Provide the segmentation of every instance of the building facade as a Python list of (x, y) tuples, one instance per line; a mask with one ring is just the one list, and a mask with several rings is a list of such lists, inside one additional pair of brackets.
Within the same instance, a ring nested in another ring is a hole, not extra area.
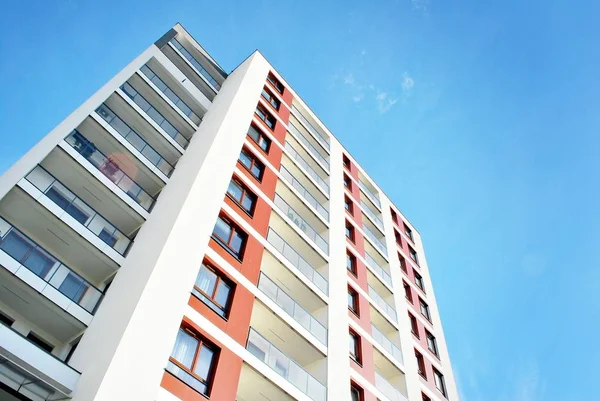
[(117, 400), (316, 401), (459, 401), (420, 235), (259, 51), (252, 54), (228, 75), (180, 25), (174, 26), (64, 120), (0, 178), (0, 400), (40, 400), (113, 401)]

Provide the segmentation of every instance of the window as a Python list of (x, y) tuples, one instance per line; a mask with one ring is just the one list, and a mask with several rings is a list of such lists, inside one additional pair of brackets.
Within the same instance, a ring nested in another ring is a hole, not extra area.
[(426, 330), (425, 330), (427, 341), (428, 347), (431, 352), (437, 357), (439, 358), (437, 343), (435, 338), (431, 333)]
[(416, 252), (413, 248), (409, 246), (409, 251), (411, 259), (418, 264), (418, 257)]
[(428, 305), (420, 298), (419, 297), (420, 304), (420, 308), (422, 315), (428, 319), (430, 322), (431, 320), (430, 311)]
[(46, 192), (46, 196), (64, 210), (72, 217), (80, 223), (85, 224), (89, 218), (89, 214), (80, 209), (76, 204), (72, 203), (74, 199), (72, 194), (67, 195), (54, 186)]
[(420, 338), (418, 326), (417, 318), (410, 313), (409, 312), (409, 317), (411, 325), (411, 330), (414, 335), (418, 338)]
[(401, 269), (404, 273), (408, 273), (407, 271), (407, 267), (406, 262), (403, 256), (399, 253), (398, 252), (398, 256), (400, 264)]
[(257, 128), (254, 125), (250, 125), (248, 132), (248, 136), (266, 153), (268, 153), (271, 144), (271, 140), (266, 136)]
[(354, 214), (353, 208), (353, 204), (351, 200), (346, 196), (344, 198), (345, 205), (345, 209), (352, 215)]
[(227, 190), (228, 196), (232, 199), (250, 215), (253, 215), (256, 203), (257, 197), (252, 193), (243, 185), (236, 179), (232, 179)]
[(358, 293), (350, 287), (348, 287), (348, 306), (349, 310), (350, 310), (358, 316), (359, 316), (359, 314)]
[(279, 110), (281, 102), (271, 93), (268, 89), (264, 88), (261, 95), (264, 99), (268, 101), (271, 106), (276, 110)]
[(48, 352), (49, 353), (51, 353), (54, 347), (54, 346), (36, 334), (30, 331), (26, 337), (29, 340), (40, 348)]
[(361, 349), (360, 338), (356, 333), (351, 330), (349, 332), (349, 348), (350, 356), (353, 360), (359, 364), (361, 364)]
[(413, 269), (414, 277), (415, 284), (422, 290), (425, 292), (423, 279), (422, 276)]
[(246, 149), (242, 149), (239, 158), (240, 163), (258, 180), (262, 180), (262, 178), (264, 171), (264, 165), (254, 156)]
[(412, 304), (413, 303), (412, 292), (410, 286), (407, 282), (403, 281), (403, 285), (406, 299)]
[(345, 155), (343, 155), (343, 163), (344, 167), (347, 167), (345, 168), (350, 169), (351, 164), (350, 163), (350, 159)]
[(97, 235), (100, 239), (111, 247), (115, 247), (114, 246), (118, 240), (116, 236), (116, 232), (113, 230), (114, 231), (109, 231), (105, 229), (101, 229), (103, 230)]
[(247, 239), (247, 234), (231, 223), (227, 218), (219, 216), (215, 225), (212, 236), (220, 245), (224, 247), (237, 258), (241, 260)]
[(222, 274), (212, 267), (202, 264), (198, 273), (192, 293), (223, 318), (227, 317), (233, 286), (229, 281), (222, 276)]
[(444, 377), (437, 369), (433, 368), (433, 371), (434, 381), (437, 389), (445, 396), (447, 395)]
[(347, 270), (349, 271), (356, 276), (357, 275), (356, 264), (356, 257), (352, 254), (348, 252), (347, 253), (346, 258), (347, 266)]
[(284, 87), (278, 79), (271, 73), (269, 73), (267, 79), (270, 84), (281, 94), (283, 94), (284, 88)]
[(426, 395), (423, 392), (422, 394), (422, 401), (431, 401), (431, 398)]
[(350, 239), (353, 243), (355, 240), (355, 230), (351, 223), (347, 222), (346, 223), (346, 237)]
[(400, 233), (398, 233), (395, 229), (394, 231), (395, 239), (397, 244), (401, 247), (402, 247), (402, 239)]
[(364, 399), (364, 394), (363, 390), (353, 383), (351, 383), (351, 401), (363, 401)]
[(423, 378), (427, 379), (425, 364), (424, 358), (422, 354), (415, 349), (415, 355), (417, 362), (418, 372)]
[(0, 312), (0, 323), (10, 327), (14, 322), (14, 319), (11, 318), (2, 312)]
[(261, 105), (259, 103), (256, 108), (255, 112), (260, 119), (272, 130), (274, 129), (276, 123), (276, 119)]
[(413, 233), (412, 235), (412, 231), (405, 223), (404, 225), (404, 229), (405, 233), (409, 238), (410, 240), (414, 242)]
[(70, 271), (58, 288), (58, 290), (68, 298), (77, 303), (81, 301), (86, 292), (89, 287), (82, 278)]
[(217, 357), (217, 353), (214, 347), (206, 343), (201, 337), (196, 335), (185, 329), (180, 328), (167, 366), (167, 370), (197, 391), (207, 396), (209, 394), (212, 375)]
[(344, 175), (344, 186), (350, 191), (352, 191), (352, 183), (350, 177), (345, 174)]
[(8, 232), (0, 242), (0, 249), (25, 266), (29, 270), (38, 276), (44, 278), (55, 264), (56, 260), (19, 232), (13, 229)]
[(397, 214), (394, 210), (390, 208), (391, 213), (393, 221), (397, 224), (398, 224), (398, 218)]

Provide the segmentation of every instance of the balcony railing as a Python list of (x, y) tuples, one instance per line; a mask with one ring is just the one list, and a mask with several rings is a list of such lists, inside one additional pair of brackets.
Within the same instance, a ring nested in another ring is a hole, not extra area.
[(43, 168), (38, 165), (24, 178), (39, 190), (49, 199), (66, 212), (104, 242), (120, 254), (125, 255), (132, 241), (92, 208), (72, 192), (63, 184)]
[(146, 64), (140, 68), (140, 71), (173, 103), (181, 112), (192, 120), (197, 125), (201, 120), (185, 102), (169, 88), (165, 82), (157, 76), (147, 64)]
[(327, 329), (320, 323), (308, 312), (303, 308), (290, 296), (286, 293), (266, 275), (261, 271), (259, 279), (258, 288), (266, 295), (286, 312), (290, 316), (299, 323), (319, 340), (322, 344), (327, 345)]
[(289, 244), (278, 234), (270, 227), (267, 236), (267, 241), (292, 264), (313, 283), (326, 294), (328, 294), (328, 281), (313, 267)]
[(314, 135), (325, 149), (330, 150), (330, 144), (323, 136), (302, 114), (293, 104), (292, 106), (292, 111), (294, 115), (305, 127), (309, 131)]
[(200, 75), (206, 79), (212, 86), (218, 90), (222, 87), (212, 76), (194, 57), (187, 49), (185, 49), (177, 39), (174, 38), (169, 41), (184, 57), (186, 59), (190, 62)]
[(138, 92), (128, 83), (126, 82), (119, 88), (135, 103), (159, 126), (166, 132), (168, 136), (174, 139), (179, 145), (185, 149), (188, 146), (189, 142), (167, 119)]
[(329, 169), (330, 165), (328, 160), (323, 157), (317, 150), (302, 133), (301, 131), (290, 122), (288, 125), (289, 130), (294, 133), (297, 138), (308, 148), (310, 149), (310, 154), (318, 160)]
[(103, 295), (101, 291), (95, 287), (49, 253), (36, 243), (5, 220), (0, 217), (0, 249), (23, 266), (71, 300), (93, 315)]
[(380, 373), (375, 372), (375, 380), (376, 388), (380, 391), (391, 401), (408, 401), (407, 397), (402, 394), (390, 383), (379, 374)]
[(108, 178), (118, 187), (130, 197), (144, 209), (150, 211), (155, 202), (154, 198), (146, 192), (126, 174), (119, 166), (117, 162), (101, 153), (92, 143), (76, 130), (64, 139), (70, 145), (104, 175)]
[(285, 149), (289, 152), (294, 160), (308, 172), (308, 173), (327, 194), (329, 194), (329, 186), (319, 175), (293, 147), (288, 141), (285, 141), (285, 146), (284, 144)]
[(390, 305), (379, 295), (375, 289), (373, 289), (369, 284), (368, 288), (369, 290), (369, 294), (379, 307), (381, 307), (393, 320), (393, 321), (397, 322), (397, 317), (395, 309)]
[(255, 330), (250, 328), (246, 349), (256, 357), (305, 394), (314, 401), (325, 401), (327, 398), (326, 387), (306, 371), (297, 363), (278, 349)]
[(321, 250), (328, 254), (328, 242), (320, 235), (282, 198), (277, 194), (275, 194), (274, 202), (281, 211), (290, 218), (296, 226), (302, 230), (314, 243), (318, 245)]
[(381, 208), (381, 204), (378, 196), (373, 193), (363, 182), (359, 180), (359, 186), (379, 208)]
[(322, 217), (329, 221), (329, 213), (325, 207), (320, 204), (316, 199), (286, 168), (282, 165), (280, 167), (280, 173), (283, 178), (286, 181), (299, 192), (308, 203), (317, 210)]
[(96, 109), (96, 113), (101, 117), (138, 151), (153, 165), (157, 167), (162, 173), (169, 177), (173, 171), (174, 167), (169, 163), (154, 149), (136, 132), (112, 111), (106, 104), (103, 104)]
[(403, 364), (403, 356), (401, 350), (394, 344), (382, 333), (372, 324), (371, 326), (372, 330), (372, 336), (377, 343), (379, 344), (398, 361)]
[(377, 238), (377, 236), (365, 225), (362, 226), (363, 230), (368, 238), (372, 241), (381, 252), (387, 257), (387, 248), (383, 242)]
[(361, 203), (362, 208), (365, 212), (375, 223), (375, 225), (383, 231), (384, 228), (382, 220), (369, 209), (366, 203), (362, 200), (360, 200), (360, 205)]
[(371, 255), (365, 252), (365, 258), (367, 262), (367, 263), (372, 269), (376, 271), (379, 276), (380, 277), (387, 283), (391, 286), (392, 286), (392, 282), (391, 277), (375, 260)]

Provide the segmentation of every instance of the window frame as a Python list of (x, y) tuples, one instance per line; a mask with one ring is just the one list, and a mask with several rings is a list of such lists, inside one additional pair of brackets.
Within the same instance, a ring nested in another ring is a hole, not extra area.
[[(433, 336), (426, 328), (425, 330), (426, 340), (427, 342), (428, 350), (439, 359), (439, 350), (435, 336)], [(433, 350), (432, 347), (432, 343), (433, 345)]]
[[(434, 384), (437, 390), (445, 396), (443, 397), (447, 397), (447, 388), (445, 382), (444, 375), (438, 370), (434, 367), (433, 366), (433, 370)], [(438, 384), (439, 381), (439, 386)]]
[[(419, 303), (421, 315), (425, 317), (430, 323), (431, 321), (431, 313), (429, 307), (429, 306), (420, 296), (419, 298)], [(423, 313), (423, 310), (427, 311), (425, 312), (427, 313)]]
[(404, 230), (406, 236), (414, 243), (414, 239), (412, 230), (409, 228), (407, 224), (403, 222)]
[[(268, 154), (271, 147), (272, 142), (270, 138), (261, 131), (255, 124), (250, 124), (247, 134), (254, 143), (266, 154)], [(255, 138), (251, 135), (250, 131), (256, 132), (258, 137), (259, 138)], [(266, 144), (265, 147), (262, 146), (261, 139)]]
[(397, 245), (401, 248), (403, 247), (402, 238), (401, 234), (395, 229), (394, 230), (395, 240)]
[[(251, 217), (253, 217), (256, 207), (258, 196), (248, 189), (248, 187), (244, 184), (234, 175), (230, 181), (230, 185), (233, 183), (239, 187), (242, 193), (240, 201), (229, 191), (230, 186), (228, 186), (226, 193), (227, 196)], [(243, 203), (248, 197), (252, 203), (250, 209), (246, 208)]]
[(351, 199), (346, 195), (344, 195), (345, 210), (351, 215), (354, 216), (354, 205)]
[[(229, 253), (237, 259), (237, 260), (242, 261), (245, 250), (247, 243), (248, 238), (248, 234), (240, 228), (237, 224), (233, 223), (232, 219), (224, 215), (220, 214), (217, 219), (215, 226), (216, 227), (218, 220), (222, 220), (224, 222), (229, 226), (230, 230), (229, 238), (226, 241), (216, 234), (214, 228), (211, 237), (213, 239)], [(231, 248), (230, 245), (235, 233), (241, 233), (242, 241), (240, 248), (238, 252)]]
[[(267, 127), (273, 132), (275, 128), (277, 123), (277, 119), (260, 103), (256, 106), (255, 112), (255, 116), (256, 114), (260, 120), (264, 122)], [(261, 115), (264, 115), (264, 118), (261, 117)]]
[(356, 401), (364, 401), (364, 390), (353, 382), (351, 382), (351, 401), (355, 401), (352, 394), (356, 394), (358, 397)]
[(343, 166), (348, 170), (350, 170), (351, 166), (351, 162), (349, 158), (348, 158), (346, 154), (343, 154)]
[(348, 238), (351, 242), (355, 243), (355, 238), (356, 236), (355, 232), (355, 228), (350, 222), (346, 220), (346, 238)]
[(362, 366), (362, 351), (361, 338), (354, 330), (350, 329), (349, 330), (349, 341), (351, 337), (353, 339), (354, 339), (353, 343), (354, 345), (353, 349), (354, 348), (353, 352), (354, 353), (350, 352), (350, 346), (349, 349), (349, 355), (351, 359), (359, 365)]
[(410, 258), (418, 265), (419, 265), (418, 255), (416, 251), (409, 245), (408, 244)]
[(271, 84), (274, 89), (282, 95), (285, 90), (285, 88), (281, 82), (275, 76), (272, 72), (269, 72), (267, 77), (267, 81)]
[(413, 272), (415, 285), (425, 293), (426, 292), (425, 289), (423, 278), (413, 267)]
[[(347, 249), (347, 255), (346, 262), (347, 270), (351, 273), (356, 277), (357, 277), (357, 260), (355, 255), (349, 251)], [(348, 265), (348, 264), (350, 261), (350, 269)]]
[(348, 191), (352, 192), (352, 181), (350, 177), (346, 174), (344, 173), (343, 179), (344, 183), (344, 187), (348, 189)]
[(408, 274), (407, 265), (405, 258), (398, 252), (398, 256), (400, 264), (401, 269), (404, 273)]
[(404, 279), (403, 282), (403, 286), (405, 294), (405, 298), (412, 304), (414, 304), (411, 287), (410, 286)]
[[(267, 86), (264, 86), (262, 92), (261, 91), (261, 96), (264, 100), (268, 101), (267, 102), (274, 110), (279, 111), (281, 106), (281, 101), (275, 97), (275, 96)], [(266, 94), (267, 96), (264, 95)]]
[(348, 301), (349, 301), (351, 296), (352, 301), (352, 305), (351, 306), (348, 302), (348, 309), (358, 317), (360, 317), (360, 312), (359, 303), (358, 292), (355, 290), (350, 286), (348, 286)]
[(426, 380), (427, 380), (427, 375), (425, 361), (424, 357), (416, 348), (414, 351), (415, 353), (415, 357), (417, 361), (417, 373)]
[[(228, 319), (235, 288), (235, 284), (218, 269), (208, 262), (204, 261), (201, 266), (196, 277), (197, 277), (194, 283), (192, 294), (216, 313), (224, 319)], [(205, 268), (216, 276), (216, 279), (214, 287), (212, 291), (212, 295), (210, 295), (196, 285), (199, 276), (202, 268)], [(221, 282), (228, 286), (229, 290), (226, 301), (224, 305), (219, 304), (215, 298), (218, 293)], [(222, 314), (214, 310), (212, 306), (207, 304), (209, 302), (218, 309), (222, 311)], [(197, 291), (207, 299), (205, 300), (198, 296), (194, 291)]]
[(419, 330), (418, 321), (417, 319), (412, 313), (408, 312), (409, 318), (411, 325), (411, 331), (414, 336), (419, 339), (420, 339), (420, 335)]
[[(265, 170), (265, 166), (250, 150), (245, 147), (243, 147), (238, 158), (239, 163), (250, 173), (250, 175), (260, 182), (262, 182), (264, 175)], [(243, 161), (242, 163), (241, 156), (242, 154), (249, 158), (251, 162), (250, 163), (250, 167), (246, 166)], [(260, 173), (258, 177), (253, 173), (252, 168), (256, 166), (260, 169)]]
[(396, 212), (396, 211), (391, 208), (390, 207), (391, 217), (392, 215), (392, 220), (397, 224), (399, 224), (398, 216)]

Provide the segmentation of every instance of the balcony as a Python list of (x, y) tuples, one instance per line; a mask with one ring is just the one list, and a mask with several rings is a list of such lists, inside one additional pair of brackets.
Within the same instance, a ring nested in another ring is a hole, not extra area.
[(371, 188), (361, 180), (359, 180), (359, 186), (362, 191), (367, 195), (370, 201), (374, 203), (380, 210), (381, 208), (381, 204), (379, 198), (376, 194), (377, 191), (373, 188)]
[(321, 146), (329, 152), (330, 148), (330, 145), (324, 134), (321, 134), (321, 132), (313, 126), (313, 125), (300, 111), (295, 105), (292, 105), (292, 115), (299, 120), (304, 127), (318, 142)]
[(367, 252), (365, 252), (365, 259), (367, 263), (368, 267), (375, 271), (376, 276), (391, 287), (392, 287), (392, 280), (390, 275), (387, 270), (383, 268), (377, 260)]
[[(292, 115), (288, 124), (288, 130), (296, 139), (300, 143), (305, 147), (310, 155), (318, 162), (328, 170), (329, 170), (330, 166), (328, 156), (324, 156), (317, 148), (312, 142), (313, 141), (318, 145), (318, 143), (307, 133), (303, 133), (301, 128), (296, 127), (296, 123), (299, 127), (300, 125)], [(293, 121), (296, 121), (295, 125)]]
[[(274, 198), (274, 202), (277, 207), (305, 234), (324, 252), (327, 254), (329, 249), (328, 242), (313, 228), (309, 222), (305, 219), (284, 200), (283, 197), (276, 193)], [(313, 224), (317, 224), (318, 220), (313, 218)], [(296, 207), (300, 207), (299, 202), (296, 202)], [(290, 201), (295, 198), (289, 197)]]
[(290, 158), (294, 160), (303, 170), (306, 174), (316, 182), (318, 187), (326, 194), (329, 194), (329, 186), (325, 180), (321, 176), (305, 159), (299, 152), (291, 143), (289, 139), (286, 139), (284, 146)]
[(379, 230), (383, 233), (384, 231), (383, 221), (381, 219), (374, 211), (370, 209), (368, 203), (361, 199), (360, 202), (361, 207), (364, 212), (372, 221)]
[(316, 199), (306, 187), (297, 179), (294, 176), (291, 172), (282, 165), (280, 167), (280, 174), (282, 178), (289, 186), (293, 188), (299, 193), (303, 200), (313, 208), (327, 221), (329, 221), (329, 214), (328, 210), (324, 207), (322, 203)]
[(148, 193), (139, 185), (122, 169), (114, 156), (108, 157), (103, 154), (95, 145), (78, 131), (75, 130), (63, 140), (69, 145), (96, 169), (111, 181), (125, 194), (140, 206), (146, 211), (151, 211), (156, 199)]
[(170, 177), (174, 167), (165, 159), (136, 132), (112, 111), (106, 104), (103, 104), (96, 109), (96, 113), (120, 135), (124, 139), (130, 144), (149, 162), (167, 177)]
[[(320, 360), (313, 360), (312, 355), (300, 354), (298, 348), (293, 345), (283, 341), (278, 336), (274, 335), (268, 330), (261, 335), (252, 325), (248, 338), (246, 349), (271, 369), (309, 397), (315, 401), (325, 401), (327, 397), (326, 385), (322, 383), (323, 377), (320, 381), (312, 375), (308, 370), (318, 371), (322, 372), (327, 370), (322, 367), (327, 364), (325, 358), (320, 357)], [(275, 342), (281, 346), (286, 346), (288, 352), (295, 352), (297, 359), (293, 359), (274, 344)]]
[[(22, 335), (4, 324), (0, 324), (0, 382), (22, 395), (34, 401), (41, 400), (60, 400), (69, 398), (75, 387), (80, 376), (78, 372), (51, 354), (35, 345)], [(0, 398), (4, 400), (17, 400), (0, 389)]]
[(184, 136), (181, 131), (177, 128), (155, 107), (137, 90), (130, 84), (127, 82), (120, 87), (121, 91), (133, 101), (149, 118), (152, 121), (179, 145), (184, 149), (189, 145), (189, 139)]
[(297, 400), (289, 395), (278, 386), (273, 383), (260, 373), (258, 372), (246, 362), (243, 362), (237, 390), (236, 401), (255, 401), (259, 400), (266, 401), (294, 401)]
[(191, 107), (187, 105), (185, 101), (178, 96), (152, 69), (147, 63), (139, 69), (142, 73), (154, 86), (157, 89), (167, 98), (171, 101), (174, 106), (196, 126), (199, 125), (202, 119), (193, 111)]
[(324, 345), (327, 346), (327, 328), (322, 324), (288, 294), (282, 289), (270, 278), (261, 270), (258, 284), (258, 288), (290, 316), (301, 325)]
[[(371, 325), (372, 331), (372, 336), (376, 343), (378, 344), (394, 358), (398, 363), (403, 364), (403, 355), (399, 347), (390, 340), (387, 336), (377, 329), (377, 327), (373, 324)], [(395, 338), (399, 343), (399, 337), (398, 332), (394, 330), (393, 334), (390, 335)]]
[(373, 225), (366, 220), (363, 220), (363, 226), (362, 228), (365, 235), (371, 242), (380, 253), (387, 259), (387, 248), (383, 241), (384, 241), (383, 237), (377, 236), (374, 232), (375, 229)]
[(220, 90), (221, 86), (217, 81), (202, 65), (177, 39), (174, 38), (169, 41), (184, 57), (185, 59), (189, 61), (201, 76), (216, 89), (216, 91)]
[[(41, 166), (36, 166), (24, 179), (33, 186), (48, 200), (61, 209), (104, 243), (121, 255), (125, 255), (132, 241), (85, 202), (76, 195)], [(34, 195), (36, 199), (40, 200), (37, 191), (31, 191), (30, 195)], [(23, 190), (28, 187), (22, 186)]]
[(375, 385), (378, 390), (390, 401), (408, 401), (408, 398), (403, 394), (392, 384), (381, 375), (377, 372), (375, 372)]
[[(311, 282), (325, 294), (328, 294), (328, 281), (314, 266), (318, 266), (312, 264), (303, 257), (300, 253), (299, 246), (301, 241), (294, 241), (296, 244), (296, 248), (293, 247), (284, 239), (282, 234), (280, 234), (271, 227), (270, 226), (267, 236), (267, 240), (281, 256), (293, 266), (307, 279)], [(327, 268), (326, 263), (321, 262), (320, 267), (323, 272), (325, 272)], [(289, 233), (285, 236), (293, 238)], [(313, 255), (312, 259), (314, 264), (315, 257)], [(281, 229), (281, 224), (279, 224)]]
[(392, 319), (392, 321), (397, 323), (397, 317), (395, 309), (369, 284), (368, 287), (369, 290), (368, 293), (375, 303), (377, 305)]

